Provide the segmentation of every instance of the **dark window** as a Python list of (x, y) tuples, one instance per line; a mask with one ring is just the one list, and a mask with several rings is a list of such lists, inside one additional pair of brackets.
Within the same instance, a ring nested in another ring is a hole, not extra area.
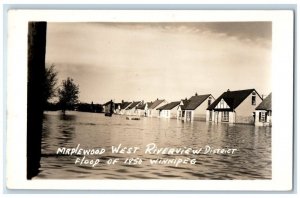
[(212, 121), (212, 111), (209, 111), (209, 121)]
[(252, 92), (252, 105), (256, 105), (256, 93), (254, 92)]
[(229, 120), (229, 112), (227, 111), (223, 112), (222, 113), (222, 121), (224, 122), (228, 122)]
[(266, 119), (265, 112), (259, 112), (259, 122), (265, 122)]
[(256, 105), (256, 96), (252, 96), (252, 105)]

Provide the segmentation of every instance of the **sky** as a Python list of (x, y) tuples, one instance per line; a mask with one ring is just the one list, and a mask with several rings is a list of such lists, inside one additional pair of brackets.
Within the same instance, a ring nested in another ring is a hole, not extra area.
[(271, 92), (272, 22), (222, 22), (188, 23), (68, 23), (47, 23), (46, 64), (55, 64), (55, 68), (58, 73), (58, 85), (68, 77), (73, 78), (75, 83), (79, 85), (79, 101), (84, 102), (104, 103), (112, 99), (116, 102), (124, 101), (153, 101), (157, 99), (165, 99), (169, 102), (192, 97), (197, 91), (198, 95), (211, 94), (216, 98), (229, 89), (233, 91), (238, 90), (255, 88), (259, 94), (267, 95)]

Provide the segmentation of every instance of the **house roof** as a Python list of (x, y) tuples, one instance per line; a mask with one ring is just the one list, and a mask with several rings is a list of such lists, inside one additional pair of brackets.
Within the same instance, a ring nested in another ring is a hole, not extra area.
[(249, 89), (245, 90), (229, 91), (227, 91), (225, 92), (214, 101), (207, 109), (208, 110), (215, 110), (215, 108), (219, 102), (223, 99), (227, 103), (230, 108), (227, 110), (232, 110), (238, 107), (253, 91), (255, 91), (257, 95), (261, 98), (259, 94), (257, 93), (255, 89)]
[(182, 110), (186, 108), (189, 102), (189, 100), (187, 99), (183, 99), (181, 100), (183, 103), (183, 105), (180, 105), (180, 106)]
[(120, 106), (120, 109), (124, 109), (130, 105), (132, 103), (130, 102), (122, 102)]
[(256, 108), (256, 110), (272, 110), (272, 93), (270, 93)]
[(146, 105), (146, 103), (141, 103), (135, 108), (139, 109), (143, 109), (141, 110), (145, 109)]
[(133, 101), (130, 105), (130, 107), (129, 105), (127, 109), (129, 110), (137, 106), (140, 102), (140, 101), (135, 102)]
[(116, 106), (121, 106), (122, 103), (114, 103), (115, 106), (118, 107)]
[(163, 102), (166, 100), (158, 100), (158, 99), (152, 103), (148, 108), (149, 109), (154, 109)]
[(193, 96), (188, 100), (187, 104), (182, 107), (183, 110), (194, 110), (206, 100), (211, 94), (208, 94), (204, 95), (197, 95)]
[(112, 100), (109, 101), (103, 104), (103, 106), (104, 106), (108, 105), (112, 103)]
[(147, 106), (148, 110), (149, 108), (153, 103), (154, 102), (147, 102)]
[(162, 106), (163, 107), (158, 108), (158, 110), (171, 110), (180, 104), (180, 101), (175, 101), (177, 102), (172, 102)]

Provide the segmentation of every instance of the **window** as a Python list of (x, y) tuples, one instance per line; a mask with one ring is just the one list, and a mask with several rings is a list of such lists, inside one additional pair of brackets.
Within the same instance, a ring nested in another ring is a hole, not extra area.
[(211, 104), (211, 99), (209, 99), (208, 102), (208, 106), (212, 105)]
[(266, 119), (265, 112), (259, 112), (259, 121), (261, 122), (265, 122), (265, 117)]
[(227, 111), (223, 112), (222, 113), (222, 121), (227, 122), (229, 121), (229, 112)]
[(252, 94), (252, 105), (256, 105), (256, 93), (254, 91)]

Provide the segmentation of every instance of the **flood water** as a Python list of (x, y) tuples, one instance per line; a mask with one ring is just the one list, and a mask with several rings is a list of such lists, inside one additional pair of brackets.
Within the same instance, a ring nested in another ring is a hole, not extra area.
[[(69, 112), (64, 116), (57, 112), (45, 112), (43, 124), (41, 169), (37, 179), (198, 179), (202, 180), (213, 179), (272, 179), (271, 144), (271, 127), (257, 127), (250, 125), (215, 124), (203, 122), (183, 122), (175, 119), (141, 118), (141, 120), (126, 120), (126, 116), (115, 115), (106, 118), (103, 114), (76, 112)], [(144, 153), (149, 143), (155, 143), (158, 148), (179, 148), (184, 149), (214, 148), (237, 149), (234, 153), (226, 154), (201, 152), (197, 154), (158, 154)], [(78, 146), (84, 149), (105, 149), (104, 154), (92, 155), (56, 155), (58, 148), (74, 148)], [(112, 147), (120, 144), (123, 146), (140, 148), (134, 153), (121, 154), (111, 153)], [(185, 164), (151, 164), (150, 159), (175, 159), (187, 160)], [(125, 158), (138, 158), (142, 160), (141, 164), (124, 164)], [(95, 162), (97, 158), (101, 161), (96, 165), (75, 163), (76, 159), (80, 162), (84, 158)], [(107, 165), (109, 160), (118, 160), (115, 164)], [(191, 164), (191, 159), (195, 159), (195, 163)]]

